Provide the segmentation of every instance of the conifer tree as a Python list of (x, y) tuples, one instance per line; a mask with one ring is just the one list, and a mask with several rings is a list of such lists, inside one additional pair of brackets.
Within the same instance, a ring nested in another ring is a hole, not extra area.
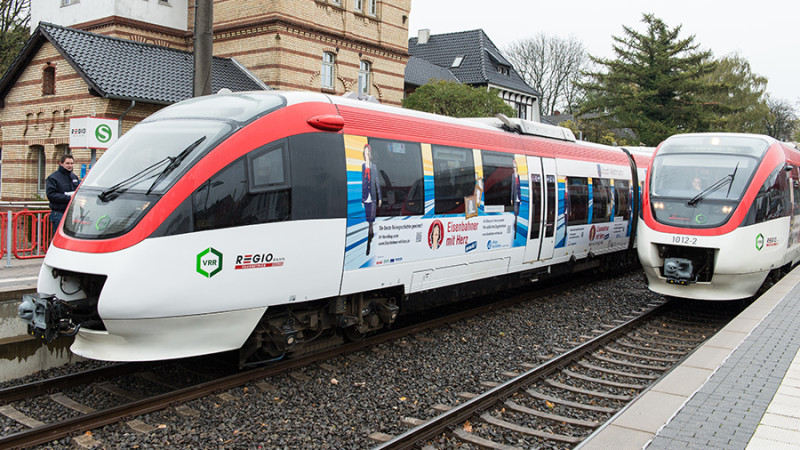
[(644, 14), (642, 21), (648, 26), (644, 34), (624, 25), (624, 37), (613, 36), (616, 59), (590, 57), (602, 70), (587, 73), (589, 81), (580, 84), (587, 91), (587, 99), (580, 109), (582, 115), (593, 112), (601, 114), (599, 120), (605, 120), (609, 128), (629, 128), (637, 134), (640, 141), (648, 145), (656, 145), (671, 135), (684, 132), (705, 131), (719, 125), (721, 114), (729, 112), (728, 106), (706, 100), (714, 93), (727, 90), (724, 85), (710, 81), (708, 76), (717, 66), (711, 58), (711, 51), (699, 51), (693, 35), (686, 38), (679, 38), (681, 26), (670, 29), (663, 21), (650, 14)]

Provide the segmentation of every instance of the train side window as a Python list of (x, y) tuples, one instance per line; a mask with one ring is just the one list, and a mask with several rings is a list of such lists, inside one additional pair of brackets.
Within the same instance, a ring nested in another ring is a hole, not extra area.
[(779, 165), (769, 175), (759, 190), (743, 225), (749, 225), (789, 215), (789, 207), (790, 199), (788, 178), (783, 165)]
[(284, 162), (288, 160), (286, 144), (259, 149), (251, 152), (247, 155), (248, 169), (248, 181), (250, 193), (257, 193), (271, 190), (288, 188), (289, 184), (289, 174), (287, 164)]
[(613, 193), (612, 195), (609, 179), (593, 178), (592, 195), (593, 200), (592, 223), (610, 222), (611, 215), (611, 211), (613, 204)]
[(554, 175), (546, 175), (546, 181), (547, 199), (546, 210), (545, 237), (549, 238), (554, 236), (556, 215), (556, 179)]
[(567, 217), (567, 226), (580, 225), (588, 224), (588, 179), (585, 177), (567, 177), (567, 208), (568, 212)]
[(484, 204), (488, 206), (503, 206), (506, 213), (514, 210), (513, 195), (513, 181), (514, 175), (513, 166), (514, 160), (513, 155), (486, 151), (481, 153), (483, 169), (484, 181)]
[(368, 140), (371, 150), (371, 158), (378, 171), (381, 194), (381, 202), (376, 214), (378, 217), (420, 215), (424, 214), (424, 188), (421, 149), (420, 143), (395, 141), (371, 138)]
[(473, 154), (471, 150), (461, 148), (433, 145), (434, 184), (435, 196), (435, 214), (457, 214), (465, 212), (464, 197), (473, 194), (475, 187), (475, 175)]
[(630, 197), (631, 195), (630, 182), (627, 180), (614, 179), (614, 189), (615, 193), (614, 198), (614, 211), (617, 216), (622, 216), (622, 220), (630, 220), (631, 212), (631, 201)]
[(198, 188), (193, 194), (194, 212), (194, 230), (198, 231), (278, 221), (289, 219), (290, 209), (290, 191), (287, 185), (249, 193), (247, 156), (238, 159), (219, 172)]
[(530, 205), (532, 213), (530, 228), (530, 240), (539, 239), (540, 234), (542, 194), (541, 183), (541, 175), (537, 174), (531, 174), (530, 193)]

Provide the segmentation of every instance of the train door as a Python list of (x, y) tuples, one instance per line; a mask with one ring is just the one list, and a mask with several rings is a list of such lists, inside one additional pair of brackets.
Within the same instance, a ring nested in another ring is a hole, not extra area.
[(555, 161), (550, 158), (544, 158), (529, 156), (527, 161), (530, 185), (529, 195), (530, 203), (529, 233), (525, 254), (524, 262), (531, 262), (553, 258), (555, 242), (556, 201), (556, 189)]

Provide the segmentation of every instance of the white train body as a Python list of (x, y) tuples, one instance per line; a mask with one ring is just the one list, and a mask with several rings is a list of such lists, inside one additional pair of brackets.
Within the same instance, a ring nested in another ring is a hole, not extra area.
[(638, 253), (652, 291), (669, 296), (701, 300), (731, 300), (754, 296), (771, 271), (786, 270), (800, 260), (800, 185), (797, 165), (800, 155), (795, 148), (765, 136), (718, 133), (675, 135), (662, 143), (653, 159), (644, 190), (645, 194), (638, 234)]
[[(390, 325), (399, 314), (426, 308), (440, 301), (429, 294), (459, 285), (474, 286), (474, 294), (500, 288), (524, 276), (529, 282), (557, 267), (587, 267), (633, 249), (640, 169), (632, 173), (634, 159), (646, 165), (647, 155), (631, 156), (619, 149), (502, 131), (495, 126), (309, 93), (270, 92), (210, 96), (174, 105), (143, 121), (107, 152), (78, 190), (41, 268), (37, 296), (25, 312), (33, 334), (49, 339), (61, 334), (76, 333), (72, 352), (92, 359), (136, 361), (176, 358), (243, 348), (249, 354), (282, 355), (330, 328), (347, 330), (352, 337)], [(152, 144), (172, 139), (174, 147), (138, 162), (147, 150), (136, 139)], [(160, 134), (165, 130), (184, 130), (183, 140)], [(381, 174), (375, 187), (369, 173)], [(38, 307), (52, 314), (32, 313)]]

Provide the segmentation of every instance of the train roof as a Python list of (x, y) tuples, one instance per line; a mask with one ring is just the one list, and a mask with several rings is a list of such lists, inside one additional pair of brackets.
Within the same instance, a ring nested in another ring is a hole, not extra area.
[[(423, 139), (439, 145), (470, 146), (491, 150), (523, 149), (541, 156), (558, 158), (562, 157), (582, 159), (590, 161), (604, 155), (603, 160), (620, 162), (618, 158), (626, 158), (620, 148), (576, 140), (574, 134), (566, 128), (501, 116), (486, 118), (456, 118), (360, 100), (347, 96), (338, 96), (302, 91), (253, 91), (251, 92), (223, 93), (193, 99), (175, 104), (148, 117), (145, 122), (167, 118), (227, 118), (244, 123), (263, 115), (279, 105), (271, 99), (281, 98), (280, 105), (289, 106), (310, 103), (327, 103), (335, 106), (344, 121), (344, 127), (351, 133), (368, 133), (401, 139)], [(638, 149), (634, 154), (638, 165), (649, 161), (649, 154), (643, 156)], [(219, 104), (201, 106), (205, 102)]]

